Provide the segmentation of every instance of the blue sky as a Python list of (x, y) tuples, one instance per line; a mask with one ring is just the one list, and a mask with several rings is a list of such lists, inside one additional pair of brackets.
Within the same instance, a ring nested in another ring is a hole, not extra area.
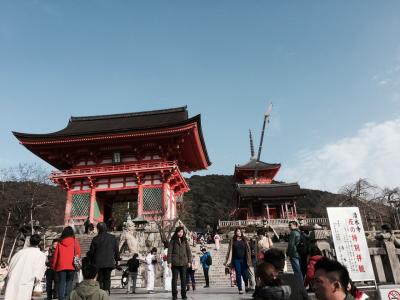
[(274, 105), (271, 122), (267, 129), (262, 160), (283, 163), (277, 179), (299, 182), (302, 186), (335, 191), (342, 185), (364, 177), (382, 186), (399, 186), (400, 156), (400, 1), (119, 1), (13, 1), (0, 1), (0, 169), (24, 162), (42, 162), (18, 143), (10, 131), (38, 133), (51, 132), (64, 128), (71, 115), (75, 116), (118, 113), (166, 108), (187, 105), (190, 115), (201, 113), (206, 144), (213, 164), (208, 171), (199, 174), (232, 174), (235, 164), (249, 160), (248, 128), (252, 129), (258, 144), (263, 115), (269, 101)]

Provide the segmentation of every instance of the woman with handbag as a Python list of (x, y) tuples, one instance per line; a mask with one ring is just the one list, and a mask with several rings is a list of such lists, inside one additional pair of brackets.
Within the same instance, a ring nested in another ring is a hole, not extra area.
[(250, 245), (247, 239), (243, 234), (240, 228), (237, 228), (234, 232), (234, 236), (230, 242), (225, 264), (227, 266), (233, 266), (235, 270), (236, 276), (236, 284), (239, 290), (239, 294), (243, 294), (242, 287), (242, 277), (245, 284), (245, 289), (247, 293), (249, 291), (248, 284), (248, 277), (249, 273), (248, 270), (250, 266), (252, 266)]
[(64, 229), (61, 235), (60, 240), (57, 246), (54, 254), (53, 263), (53, 269), (56, 270), (58, 279), (58, 299), (61, 300), (67, 299), (72, 290), (72, 286), (75, 273), (76, 269), (80, 267), (80, 248), (79, 241), (75, 239), (74, 233), (72, 227), (68, 226), (64, 228)]

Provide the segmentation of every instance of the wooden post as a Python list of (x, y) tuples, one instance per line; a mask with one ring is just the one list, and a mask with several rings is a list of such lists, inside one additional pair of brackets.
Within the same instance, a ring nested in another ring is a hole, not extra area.
[(293, 205), (295, 217), (297, 218), (297, 212), (296, 201), (293, 201)]
[(269, 207), (268, 203), (266, 203), (267, 217), (268, 221), (270, 218)]
[(381, 282), (386, 282), (386, 278), (383, 266), (382, 259), (380, 255), (374, 255), (373, 257), (377, 272), (378, 282), (383, 283)]
[(395, 285), (400, 283), (400, 264), (399, 259), (396, 253), (396, 249), (392, 241), (386, 241), (384, 242), (391, 269)]
[(68, 225), (68, 223), (71, 218), (71, 212), (73, 203), (72, 202), (72, 192), (73, 191), (69, 190), (67, 192), (67, 199), (65, 209), (64, 225)]
[(163, 220), (169, 219), (168, 218), (168, 203), (169, 199), (168, 192), (168, 184), (165, 182), (163, 182), (162, 185), (162, 208)]
[(138, 189), (138, 216), (142, 216), (143, 214), (143, 185), (141, 184), (139, 184)]
[(90, 194), (89, 214), (89, 219), (92, 224), (94, 221), (94, 212), (96, 197), (96, 192), (94, 188), (92, 188)]
[(288, 218), (288, 206), (286, 201), (285, 204), (285, 218)]

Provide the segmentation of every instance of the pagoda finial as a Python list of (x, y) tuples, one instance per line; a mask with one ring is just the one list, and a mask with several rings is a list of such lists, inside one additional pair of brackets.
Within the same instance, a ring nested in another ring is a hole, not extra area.
[(249, 129), (249, 133), (250, 145), (251, 155), (251, 159), (254, 159), (255, 157), (254, 148), (252, 134), (251, 129)]
[(267, 111), (264, 115), (263, 127), (262, 128), (260, 141), (256, 163), (255, 171), (254, 175), (253, 184), (256, 184), (257, 180), (258, 172), (257, 164), (260, 160), (261, 153), (264, 136), (265, 129), (266, 125), (266, 123), (269, 123), (272, 110), (272, 103), (270, 103), (268, 107)]

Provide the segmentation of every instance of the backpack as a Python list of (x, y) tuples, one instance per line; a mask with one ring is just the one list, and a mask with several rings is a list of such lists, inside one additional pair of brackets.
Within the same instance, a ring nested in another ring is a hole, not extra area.
[(297, 251), (300, 255), (307, 255), (308, 253), (308, 237), (302, 232), (300, 232), (300, 239), (298, 244), (296, 245)]
[(208, 255), (206, 259), (206, 263), (208, 266), (212, 265), (212, 259), (211, 255)]

